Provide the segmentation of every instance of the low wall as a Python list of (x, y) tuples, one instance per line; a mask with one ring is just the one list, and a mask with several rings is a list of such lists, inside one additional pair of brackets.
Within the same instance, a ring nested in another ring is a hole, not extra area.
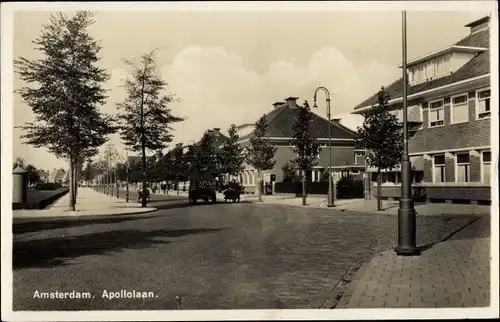
[(25, 204), (17, 203), (12, 204), (12, 210), (25, 209), (43, 209), (45, 208), (69, 192), (69, 188), (61, 188), (54, 190), (27, 190), (27, 201)]
[[(335, 184), (336, 196), (337, 199), (341, 199), (364, 198), (364, 193), (363, 182), (358, 180), (340, 180)], [(275, 182), (275, 194), (294, 194), (299, 197), (302, 193), (302, 182)], [(328, 195), (329, 186), (329, 182), (308, 182), (306, 185), (306, 193), (309, 195)]]
[[(491, 202), (491, 187), (483, 186), (420, 186), (414, 185), (412, 188), (412, 195), (416, 201), (427, 201), (431, 202), (436, 201), (444, 201), (448, 200), (453, 201), (478, 201)], [(394, 185), (392, 186), (381, 186), (381, 197), (385, 199), (389, 198), (392, 199), (399, 199), (401, 196), (401, 185)], [(375, 198), (377, 195), (377, 186), (373, 184), (372, 190), (372, 194)]]

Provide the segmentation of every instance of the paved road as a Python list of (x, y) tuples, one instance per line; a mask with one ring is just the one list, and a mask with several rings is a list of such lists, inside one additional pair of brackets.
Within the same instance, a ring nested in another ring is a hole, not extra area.
[[(384, 215), (348, 215), (325, 209), (308, 209), (276, 205), (261, 205), (245, 203), (188, 206), (185, 197), (156, 195), (150, 204), (161, 209), (151, 214), (75, 219), (29, 219), (16, 220), (14, 226), (14, 310), (107, 310), (176, 309), (175, 296), (184, 297), (182, 309), (225, 309), (318, 308), (332, 296), (335, 285), (351, 265), (369, 258), (377, 252), (392, 248), (396, 239), (397, 217)], [(467, 226), (452, 238), (469, 238), (481, 235), (489, 235), (489, 218), (461, 217), (454, 218), (422, 217), (418, 219), (418, 244), (422, 245), (442, 240), (458, 229)], [(91, 292), (92, 299), (45, 299), (33, 298), (36, 292)], [(103, 292), (119, 292), (120, 290), (153, 292), (153, 298), (141, 299), (107, 299), (102, 297)]]

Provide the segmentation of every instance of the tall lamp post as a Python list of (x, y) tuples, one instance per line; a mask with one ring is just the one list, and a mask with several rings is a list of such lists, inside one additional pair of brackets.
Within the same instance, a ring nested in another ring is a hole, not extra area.
[(326, 96), (326, 108), (327, 116), (329, 124), (328, 129), (328, 140), (329, 154), (328, 181), (329, 185), (328, 186), (328, 202), (327, 207), (335, 207), (334, 200), (335, 199), (334, 192), (334, 187), (331, 169), (332, 167), (332, 160), (331, 137), (331, 117), (330, 96), (330, 92), (326, 87), (320, 86), (315, 90), (314, 95), (314, 103), (313, 108), (318, 108), (317, 103), (317, 93), (321, 90), (325, 92)]
[(407, 110), (407, 54), (406, 19), (406, 11), (402, 11), (402, 45), (403, 95), (403, 152), (401, 164), (402, 177), (401, 194), (401, 198), (399, 202), (398, 217), (398, 246), (394, 249), (398, 255), (409, 256), (418, 255), (419, 251), (416, 245), (416, 212), (414, 208), (414, 202), (412, 197), (411, 174), (411, 165), (408, 154), (408, 133)]

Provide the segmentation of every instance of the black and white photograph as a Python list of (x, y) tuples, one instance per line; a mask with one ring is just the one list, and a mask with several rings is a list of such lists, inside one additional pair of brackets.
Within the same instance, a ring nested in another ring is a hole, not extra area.
[(90, 2), (2, 3), (2, 106), (1, 113), (2, 145), (2, 321), (180, 320), (303, 319), (495, 318), (499, 316), (498, 233), (498, 10), (494, 1), (377, 1), (187, 2)]

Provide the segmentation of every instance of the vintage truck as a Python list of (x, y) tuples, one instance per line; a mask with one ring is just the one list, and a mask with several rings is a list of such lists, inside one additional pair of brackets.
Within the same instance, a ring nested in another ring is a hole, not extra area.
[(217, 187), (217, 180), (201, 180), (191, 179), (190, 181), (188, 197), (189, 199), (189, 203), (194, 204), (200, 199), (206, 202), (210, 202), (214, 204), (216, 203)]

